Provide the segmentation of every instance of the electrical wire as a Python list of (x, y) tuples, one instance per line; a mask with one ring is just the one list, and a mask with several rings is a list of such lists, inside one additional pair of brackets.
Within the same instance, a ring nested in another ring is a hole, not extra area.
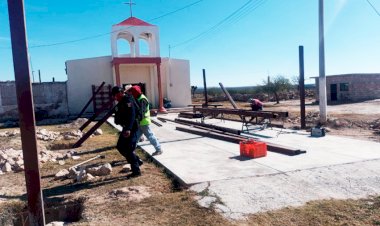
[(219, 22), (213, 26), (208, 29), (189, 39), (180, 43), (170, 46), (173, 48), (184, 45), (201, 38), (210, 33), (219, 31), (222, 27), (222, 25), (228, 24), (232, 22), (236, 22), (241, 19), (246, 15), (256, 9), (260, 6), (265, 2), (268, 0), (250, 0), (244, 4), (236, 10)]
[(376, 13), (379, 17), (380, 15), (380, 13), (379, 12), (369, 0), (366, 0), (368, 3)]
[[(30, 48), (37, 48), (46, 47), (55, 46), (73, 43), (83, 41), (97, 38), (111, 34), (115, 32), (119, 32), (118, 31), (117, 29), (116, 31), (108, 32), (95, 35), (89, 36), (83, 38), (72, 40), (61, 42), (54, 43), (48, 44), (36, 45), (32, 45), (28, 47)], [(148, 20), (146, 21), (149, 22), (154, 21), (178, 12), (188, 8), (197, 4), (204, 1), (205, 0), (199, 0), (194, 2), (180, 8), (162, 15)], [(0, 47), (2, 49), (10, 49), (10, 46), (9, 48), (5, 47)], [(132, 26), (131, 26), (129, 27), (134, 27)]]

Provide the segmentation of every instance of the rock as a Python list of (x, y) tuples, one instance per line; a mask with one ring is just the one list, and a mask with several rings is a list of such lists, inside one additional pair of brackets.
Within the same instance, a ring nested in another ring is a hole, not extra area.
[(68, 176), (70, 172), (66, 169), (64, 169), (60, 170), (56, 175), (55, 173), (55, 178), (58, 179), (66, 177), (68, 177)]
[(122, 168), (121, 172), (126, 173), (131, 171), (131, 167), (130, 164), (125, 164)]
[(50, 224), (46, 224), (46, 226), (64, 226), (65, 224), (65, 222), (57, 221), (55, 221), (53, 222), (48, 223)]
[(87, 171), (89, 173), (96, 176), (102, 176), (109, 175), (112, 171), (112, 166), (108, 163), (105, 164), (97, 167), (88, 168)]
[(65, 165), (65, 161), (63, 160), (59, 160), (58, 163), (60, 165)]
[(79, 172), (72, 168), (70, 168), (69, 172), (70, 173), (66, 176), (71, 179), (75, 179), (79, 176)]
[(88, 173), (87, 173), (84, 178), (85, 181), (91, 181), (95, 179), (95, 177)]
[(0, 137), (8, 137), (8, 133), (6, 132), (0, 132)]
[(94, 135), (102, 135), (103, 133), (101, 129), (97, 129), (96, 131), (95, 129)]
[(326, 132), (331, 132), (331, 129), (328, 127), (324, 127)]
[(12, 167), (10, 163), (8, 162), (6, 162), (3, 166), (1, 170), (4, 172), (11, 172), (12, 171)]
[(71, 158), (74, 160), (76, 160), (80, 159), (80, 156), (72, 156)]
[(0, 160), (7, 160), (8, 159), (8, 155), (4, 153), (0, 153)]
[(14, 172), (19, 172), (24, 171), (25, 167), (24, 169), (24, 165), (21, 165), (15, 164), (13, 168)]
[(99, 171), (100, 176), (104, 175), (108, 175), (111, 174), (112, 170), (112, 168), (111, 164), (107, 163), (103, 165), (102, 165)]

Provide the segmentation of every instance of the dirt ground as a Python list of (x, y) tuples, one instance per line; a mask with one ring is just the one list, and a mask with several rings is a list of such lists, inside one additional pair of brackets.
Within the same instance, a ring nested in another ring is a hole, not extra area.
[[(115, 148), (118, 133), (107, 124), (101, 127), (103, 135), (92, 137), (79, 148), (73, 149), (81, 158), (77, 160), (71, 159), (65, 160), (65, 164), (61, 165), (56, 162), (48, 162), (41, 164), (41, 174), (44, 200), (47, 206), (47, 210), (53, 206), (61, 206), (69, 202), (80, 203), (83, 207), (79, 221), (70, 223), (73, 225), (380, 225), (380, 197), (371, 197), (361, 200), (328, 200), (309, 203), (301, 208), (285, 208), (281, 210), (252, 215), (246, 221), (231, 221), (224, 219), (221, 215), (210, 209), (199, 206), (195, 199), (196, 194), (180, 187), (163, 169), (153, 163), (141, 150), (137, 151), (139, 156), (146, 162), (142, 165), (142, 177), (127, 179), (128, 173), (123, 172), (123, 166), (127, 163)], [(329, 121), (327, 125), (331, 134), (335, 134), (380, 142), (380, 99), (361, 103), (328, 106)], [(26, 209), (25, 178), (23, 172), (11, 173), (0, 174), (0, 225), (6, 225), (12, 222), (11, 218), (18, 218)], [(105, 158), (92, 161), (87, 165), (98, 165), (102, 163), (111, 163), (112, 171), (110, 175), (97, 177), (93, 180), (84, 182), (75, 182), (71, 179), (55, 179), (54, 175), (61, 169), (67, 169), (75, 164), (100, 154), (105, 155)], [(264, 110), (277, 111), (287, 111), (291, 114), (288, 119), (277, 121), (289, 129), (299, 126), (299, 109), (298, 101), (286, 101), (279, 104), (271, 103), (265, 103)], [(69, 150), (74, 141), (39, 141), (39, 148), (56, 149), (64, 149), (54, 151), (59, 152)], [(21, 149), (20, 134), (13, 137), (0, 137), (0, 151), (8, 148)], [(308, 117), (308, 127), (316, 124), (318, 106), (309, 104), (313, 101), (309, 100), (306, 109)], [(54, 125), (41, 127), (51, 131), (68, 131), (76, 128), (68, 126)], [(249, 108), (249, 103), (237, 103), (242, 108)], [(0, 132), (17, 130), (17, 128), (0, 129)], [(231, 108), (229, 102), (222, 102), (224, 106)], [(65, 219), (53, 219), (62, 221)]]

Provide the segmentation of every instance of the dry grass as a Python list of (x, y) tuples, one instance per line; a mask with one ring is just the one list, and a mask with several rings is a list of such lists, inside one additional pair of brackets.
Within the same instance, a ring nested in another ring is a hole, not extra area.
[[(312, 202), (298, 208), (286, 208), (279, 210), (252, 215), (245, 221), (228, 221), (211, 209), (200, 207), (194, 199), (194, 194), (188, 190), (177, 187), (175, 183), (139, 149), (138, 154), (145, 162), (142, 168), (142, 176), (134, 179), (126, 179), (127, 174), (121, 172), (122, 167), (126, 162), (114, 147), (117, 139), (117, 132), (108, 125), (104, 124), (101, 128), (105, 134), (88, 139), (80, 148), (75, 149), (82, 158), (76, 161), (72, 160), (68, 161), (62, 166), (55, 163), (49, 163), (43, 164), (41, 170), (44, 199), (46, 203), (60, 203), (85, 198), (84, 205), (83, 219), (72, 225), (380, 225), (380, 197), (368, 199), (339, 201), (331, 200)], [(100, 177), (91, 182), (75, 183), (70, 180), (54, 180), (54, 174), (60, 170), (99, 154), (105, 155), (106, 159), (97, 159), (87, 164), (111, 163), (114, 167), (111, 175)], [(7, 195), (2, 195), (8, 202), (0, 204), (0, 216), (9, 216), (22, 210), (25, 203), (25, 189), (24, 175), (21, 173), (1, 175), (1, 186), (10, 186), (14, 192)], [(130, 186), (144, 186), (149, 188), (151, 196), (139, 202), (129, 201), (110, 197), (108, 193), (114, 189)], [(48, 130), (54, 130), (53, 126)]]
[(307, 203), (305, 206), (298, 208), (286, 208), (276, 211), (252, 215), (249, 219), (252, 225), (314, 225), (318, 226), (333, 225), (380, 225), (380, 197), (373, 197), (375, 198), (356, 200), (336, 200), (316, 201)]

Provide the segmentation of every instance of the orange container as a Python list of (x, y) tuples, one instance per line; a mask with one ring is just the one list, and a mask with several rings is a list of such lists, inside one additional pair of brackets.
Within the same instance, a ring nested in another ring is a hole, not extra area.
[(267, 147), (266, 143), (262, 142), (258, 142), (251, 140), (246, 140), (248, 141), (244, 141), (240, 142), (240, 155), (242, 156), (254, 158), (265, 157), (267, 154)]

